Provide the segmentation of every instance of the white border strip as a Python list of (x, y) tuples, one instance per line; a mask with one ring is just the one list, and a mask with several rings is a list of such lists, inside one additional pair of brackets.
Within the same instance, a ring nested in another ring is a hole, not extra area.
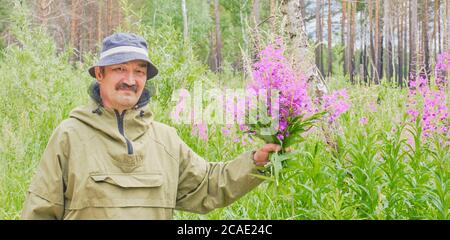
[(101, 59), (110, 55), (122, 52), (134, 52), (138, 53), (143, 54), (147, 57), (148, 57), (148, 52), (144, 49), (136, 47), (130, 46), (123, 46), (119, 47), (116, 47), (108, 50), (102, 53), (101, 53), (100, 57)]

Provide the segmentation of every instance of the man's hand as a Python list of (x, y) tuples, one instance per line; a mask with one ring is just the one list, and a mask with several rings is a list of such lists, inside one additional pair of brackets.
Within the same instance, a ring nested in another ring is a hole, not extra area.
[(272, 152), (277, 152), (281, 150), (281, 146), (276, 144), (265, 144), (265, 145), (254, 153), (253, 158), (255, 165), (259, 166), (263, 166), (267, 164), (269, 161), (269, 153)]

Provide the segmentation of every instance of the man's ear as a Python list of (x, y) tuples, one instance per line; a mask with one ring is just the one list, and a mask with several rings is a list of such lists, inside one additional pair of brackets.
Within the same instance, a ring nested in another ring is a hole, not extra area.
[(101, 82), (102, 81), (104, 76), (102, 75), (104, 75), (101, 70), (100, 67), (96, 66), (95, 69), (95, 74), (97, 82)]

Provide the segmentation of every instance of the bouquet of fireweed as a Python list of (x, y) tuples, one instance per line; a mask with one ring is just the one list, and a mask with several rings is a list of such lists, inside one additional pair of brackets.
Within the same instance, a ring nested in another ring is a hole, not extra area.
[(284, 47), (279, 39), (275, 45), (269, 45), (259, 53), (259, 60), (252, 65), (252, 74), (253, 80), (247, 87), (248, 97), (244, 105), (248, 108), (245, 117), (245, 126), (239, 126), (252, 137), (260, 138), (267, 143), (275, 143), (281, 146), (280, 152), (270, 154), (270, 162), (262, 169), (266, 174), (259, 177), (275, 181), (278, 187), (284, 167), (289, 160), (293, 160), (298, 155), (298, 151), (292, 151), (291, 146), (305, 141), (305, 134), (318, 123), (324, 120), (333, 121), (349, 108), (348, 96), (344, 90), (338, 91), (328, 96), (324, 96), (324, 106), (316, 106), (308, 93), (308, 86), (306, 77), (300, 73), (295, 72), (288, 61), (284, 56)]
[[(218, 106), (223, 106), (227, 114), (227, 125), (221, 129), (224, 136), (232, 136), (233, 129), (236, 125), (239, 133), (247, 133), (242, 136), (242, 145), (246, 143), (253, 138), (258, 138), (268, 143), (273, 143), (281, 145), (281, 151), (270, 154), (270, 162), (261, 170), (268, 174), (255, 176), (274, 181), (278, 185), (285, 175), (283, 171), (289, 161), (299, 156), (298, 152), (289, 150), (291, 146), (305, 141), (306, 133), (318, 123), (325, 120), (331, 123), (349, 108), (348, 96), (345, 90), (336, 91), (329, 95), (323, 96), (323, 106), (317, 105), (317, 101), (313, 101), (308, 93), (308, 86), (306, 77), (300, 73), (295, 72), (288, 61), (284, 56), (284, 48), (281, 41), (277, 41), (274, 45), (269, 45), (259, 53), (259, 60), (252, 65), (252, 76), (253, 80), (246, 88), (247, 92), (244, 97), (236, 97), (221, 96), (214, 99), (218, 101)], [(208, 125), (204, 123), (193, 124), (192, 134), (197, 135), (204, 140), (208, 140)], [(173, 115), (178, 115), (184, 105), (181, 99)], [(234, 142), (239, 142), (239, 137), (235, 137)]]
[(292, 159), (296, 155), (296, 151), (290, 151), (290, 147), (305, 140), (304, 134), (307, 132), (321, 120), (327, 112), (315, 107), (313, 102), (307, 91), (307, 79), (302, 75), (293, 71), (292, 67), (284, 56), (284, 48), (279, 40), (277, 44), (268, 46), (259, 53), (260, 60), (254, 63), (252, 70), (253, 80), (247, 88), (247, 92), (249, 97), (246, 101), (247, 108), (245, 126), (239, 129), (245, 129), (250, 136), (262, 139), (267, 143), (275, 143), (280, 145), (282, 149), (280, 152), (270, 154), (270, 161), (262, 170), (269, 174), (267, 175), (258, 177), (274, 180), (278, 187), (281, 176), (281, 172), (287, 161)]

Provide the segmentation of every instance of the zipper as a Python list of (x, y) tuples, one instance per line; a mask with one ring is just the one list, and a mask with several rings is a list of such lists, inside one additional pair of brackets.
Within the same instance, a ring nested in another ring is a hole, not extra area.
[(134, 151), (133, 148), (131, 141), (129, 141), (125, 135), (124, 130), (124, 118), (126, 111), (125, 109), (122, 113), (123, 114), (119, 114), (119, 113), (116, 109), (115, 111), (114, 109), (115, 113), (118, 123), (118, 128), (119, 132), (125, 139), (127, 146), (128, 154), (131, 155), (132, 155)]

